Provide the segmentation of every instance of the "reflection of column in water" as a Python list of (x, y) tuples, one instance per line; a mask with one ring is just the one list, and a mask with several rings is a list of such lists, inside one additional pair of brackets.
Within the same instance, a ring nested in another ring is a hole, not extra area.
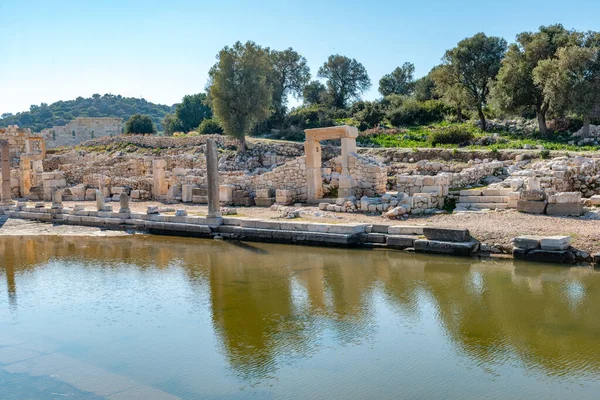
[(17, 305), (17, 292), (15, 274), (15, 263), (14, 240), (8, 239), (3, 241), (3, 251), (1, 257), (0, 257), (3, 261), (3, 266), (6, 274), (7, 290), (9, 304), (11, 308), (15, 308)]

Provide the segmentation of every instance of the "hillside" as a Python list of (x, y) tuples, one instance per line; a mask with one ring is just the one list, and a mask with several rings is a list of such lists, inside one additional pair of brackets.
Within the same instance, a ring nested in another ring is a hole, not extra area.
[(18, 125), (25, 128), (30, 128), (35, 132), (58, 125), (64, 125), (78, 117), (120, 117), (125, 121), (132, 115), (137, 113), (150, 115), (159, 130), (161, 130), (160, 123), (165, 114), (173, 111), (174, 107), (149, 102), (144, 99), (125, 97), (118, 95), (106, 94), (102, 96), (96, 94), (89, 98), (78, 97), (74, 100), (56, 102), (49, 105), (45, 103), (31, 106), (30, 111), (21, 112), (16, 114), (2, 114), (0, 121), (0, 127), (11, 125)]

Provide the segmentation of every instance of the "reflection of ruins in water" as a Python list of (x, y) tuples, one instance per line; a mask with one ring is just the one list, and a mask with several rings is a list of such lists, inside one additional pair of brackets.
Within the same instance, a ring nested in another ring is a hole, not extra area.
[(414, 322), (419, 321), (424, 299), (434, 304), (439, 320), (456, 351), (475, 360), (486, 369), (515, 356), (527, 366), (552, 375), (568, 373), (591, 374), (600, 372), (600, 339), (592, 333), (600, 331), (600, 322), (596, 308), (600, 302), (600, 274), (591, 270), (502, 262), (411, 255), (397, 252), (340, 250), (286, 246), (255, 245), (237, 246), (232, 243), (153, 237), (99, 238), (0, 238), (0, 255), (3, 261), (0, 274), (4, 274), (9, 305), (18, 311), (19, 277), (58, 259), (115, 273), (114, 279), (118, 279), (119, 266), (125, 263), (136, 266), (140, 270), (182, 268), (190, 285), (198, 293), (209, 290), (213, 325), (224, 354), (232, 368), (239, 373), (251, 377), (264, 377), (276, 369), (280, 358), (306, 355), (318, 350), (319, 340), (325, 332), (340, 343), (359, 343), (379, 329), (376, 322), (377, 302), (383, 301), (394, 310), (398, 318)]

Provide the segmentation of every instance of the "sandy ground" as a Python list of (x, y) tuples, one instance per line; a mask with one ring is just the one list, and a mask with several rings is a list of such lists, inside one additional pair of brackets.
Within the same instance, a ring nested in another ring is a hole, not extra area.
[[(420, 225), (469, 229), (474, 237), (483, 243), (510, 248), (512, 238), (521, 235), (567, 235), (571, 237), (573, 246), (591, 253), (600, 252), (600, 221), (586, 220), (578, 218), (545, 216), (524, 214), (513, 210), (476, 213), (443, 214), (419, 217), (412, 216), (406, 221), (389, 220), (382, 217), (362, 214), (323, 212), (312, 206), (302, 206), (303, 214), (299, 220), (327, 223), (357, 222), (375, 224), (400, 225)], [(124, 235), (124, 232), (102, 230), (97, 228), (47, 224), (17, 220), (9, 220), (0, 225), (0, 235), (58, 235), (105, 236)], [(189, 213), (204, 215), (207, 213), (207, 206), (178, 204), (168, 205), (156, 202), (131, 203), (130, 206), (133, 212), (146, 212), (148, 206), (154, 205), (160, 208), (187, 209)], [(281, 218), (281, 212), (259, 207), (241, 207), (236, 209), (239, 217), (270, 219)], [(89, 210), (95, 210), (95, 202), (65, 202), (64, 207), (71, 207), (77, 203)], [(112, 203), (116, 212), (120, 204)]]

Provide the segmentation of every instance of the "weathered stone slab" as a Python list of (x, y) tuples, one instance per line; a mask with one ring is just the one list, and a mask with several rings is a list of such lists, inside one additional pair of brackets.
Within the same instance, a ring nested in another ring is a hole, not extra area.
[(260, 197), (257, 197), (254, 199), (256, 206), (261, 207), (269, 207), (275, 203), (275, 197), (264, 198)]
[(547, 204), (545, 201), (536, 201), (518, 200), (517, 205), (517, 210), (525, 213), (536, 214), (544, 214)]
[(547, 206), (546, 210), (546, 214), (550, 215), (561, 216), (579, 216), (583, 214), (583, 205), (580, 203), (552, 203)]
[(542, 201), (546, 200), (546, 193), (540, 190), (526, 190), (522, 192), (521, 191), (521, 195), (520, 200), (531, 201)]
[(423, 233), (427, 239), (432, 240), (438, 241), (453, 242), (466, 242), (470, 241), (471, 237), (468, 229), (441, 228), (425, 227), (423, 229)]
[(371, 232), (374, 233), (384, 233), (384, 234), (388, 233), (388, 231), (389, 225), (375, 224), (374, 223), (371, 227)]
[(592, 195), (590, 199), (590, 204), (594, 206), (600, 206), (600, 195)]
[(550, 237), (543, 237), (540, 241), (540, 245), (542, 250), (565, 250), (569, 248), (571, 240), (570, 236), (552, 236)]
[(387, 238), (387, 247), (395, 249), (403, 249), (410, 248), (414, 247), (414, 243), (416, 239), (416, 236), (402, 235), (389, 235)]
[(527, 235), (525, 236), (520, 236), (513, 239), (513, 243), (515, 247), (527, 250), (536, 249), (540, 247), (540, 242), (542, 238), (541, 236)]
[(508, 196), (512, 191), (513, 190), (509, 188), (507, 189), (483, 189), (482, 191), (482, 195), (485, 196)]
[(479, 243), (475, 241), (455, 242), (421, 239), (419, 239), (414, 241), (414, 247), (415, 251), (419, 252), (465, 256), (470, 255), (477, 250)]
[(513, 258), (529, 261), (545, 262), (550, 263), (556, 263), (569, 264), (575, 262), (575, 257), (572, 252), (564, 250), (560, 251), (552, 250), (546, 250), (538, 249), (540, 250), (522, 251), (513, 252)]
[(361, 242), (366, 243), (377, 243), (381, 244), (386, 242), (386, 236), (385, 234), (377, 233), (362, 233), (361, 235), (360, 233), (360, 238)]
[(388, 229), (387, 233), (393, 235), (423, 235), (423, 231), (424, 227), (422, 226), (408, 226), (392, 225), (394, 226), (389, 226)]

